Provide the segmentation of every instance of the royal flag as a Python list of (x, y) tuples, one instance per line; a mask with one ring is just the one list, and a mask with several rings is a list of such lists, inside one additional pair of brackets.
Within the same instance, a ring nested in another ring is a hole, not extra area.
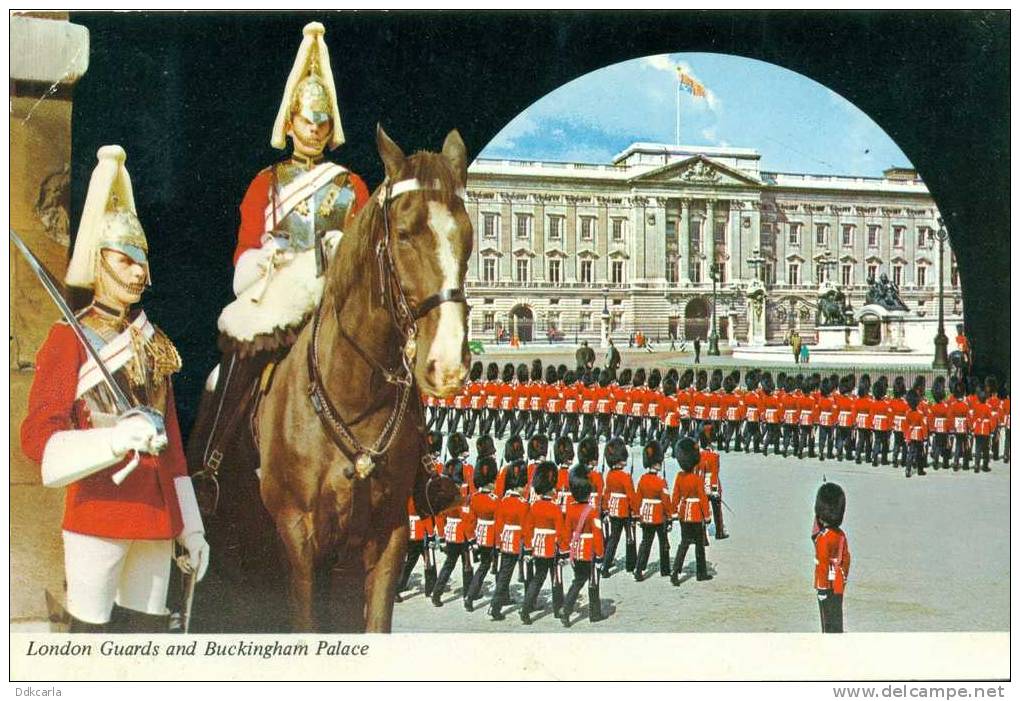
[(706, 91), (703, 85), (685, 73), (682, 68), (677, 67), (677, 74), (679, 85), (679, 89), (688, 93), (695, 97), (706, 97)]

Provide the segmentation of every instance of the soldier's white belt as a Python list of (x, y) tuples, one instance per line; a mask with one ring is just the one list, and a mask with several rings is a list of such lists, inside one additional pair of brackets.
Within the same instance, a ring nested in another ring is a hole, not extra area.
[[(156, 332), (142, 310), (128, 328), (97, 351), (99, 356), (110, 373), (115, 373), (135, 356), (132, 341), (132, 334), (140, 332), (146, 339), (151, 339)], [(93, 359), (89, 358), (79, 369), (76, 397), (80, 397), (89, 390), (105, 380), (103, 375)]]

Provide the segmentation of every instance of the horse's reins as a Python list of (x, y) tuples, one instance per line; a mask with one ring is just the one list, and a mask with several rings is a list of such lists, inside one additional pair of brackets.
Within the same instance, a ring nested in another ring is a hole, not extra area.
[[(467, 304), (464, 288), (444, 289), (426, 298), (416, 309), (412, 310), (397, 276), (392, 253), (392, 240), (389, 219), (389, 206), (392, 201), (406, 193), (441, 189), (438, 185), (424, 186), (415, 178), (387, 184), (379, 194), (384, 224), (384, 236), (375, 246), (380, 279), (380, 294), (388, 309), (392, 322), (402, 339), (401, 366), (395, 370), (388, 369), (364, 351), (354, 339), (341, 328), (339, 316), (343, 305), (335, 307), (338, 332), (369, 365), (381, 373), (386, 382), (398, 387), (398, 398), (379, 436), (371, 447), (365, 446), (352, 432), (350, 426), (356, 424), (365, 414), (349, 424), (343, 420), (325, 391), (318, 362), (318, 343), (322, 304), (317, 309), (313, 318), (312, 336), (308, 348), (309, 398), (333, 443), (353, 464), (344, 471), (347, 478), (364, 477), (371, 472), (376, 460), (388, 451), (404, 418), (413, 384), (411, 365), (416, 354), (417, 321), (445, 302)], [(463, 193), (458, 191), (457, 196), (464, 199)]]

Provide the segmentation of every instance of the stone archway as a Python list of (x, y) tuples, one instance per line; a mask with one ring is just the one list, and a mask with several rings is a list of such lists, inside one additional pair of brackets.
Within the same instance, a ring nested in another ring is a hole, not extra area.
[(707, 339), (710, 327), (710, 305), (708, 299), (702, 295), (690, 299), (685, 307), (684, 318), (684, 339), (690, 341), (699, 338), (703, 341)]
[(518, 339), (523, 343), (531, 342), (533, 339), (534, 315), (532, 310), (527, 306), (523, 304), (519, 304), (511, 309), (509, 316), (511, 333), (516, 332)]

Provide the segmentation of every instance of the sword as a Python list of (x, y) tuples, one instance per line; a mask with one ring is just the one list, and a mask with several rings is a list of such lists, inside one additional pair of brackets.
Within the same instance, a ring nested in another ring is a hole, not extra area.
[(184, 576), (184, 587), (185, 597), (183, 610), (180, 613), (179, 624), (181, 632), (185, 634), (189, 633), (190, 624), (196, 585), (196, 574), (189, 561), (187, 554), (181, 554), (174, 560)]
[[(133, 406), (102, 360), (97, 350), (87, 339), (79, 321), (62, 296), (59, 284), (53, 276), (36, 257), (16, 232), (9, 228), (10, 239), (22, 254), (52, 300), (56, 305), (62, 316), (99, 370), (113, 397), (120, 418), (136, 415), (141, 415), (153, 423), (159, 434), (165, 436), (165, 429), (163, 417), (158, 411), (146, 406)], [(123, 481), (139, 464), (140, 458), (138, 451), (132, 451), (132, 459), (120, 470), (112, 476), (114, 483), (120, 485)]]

